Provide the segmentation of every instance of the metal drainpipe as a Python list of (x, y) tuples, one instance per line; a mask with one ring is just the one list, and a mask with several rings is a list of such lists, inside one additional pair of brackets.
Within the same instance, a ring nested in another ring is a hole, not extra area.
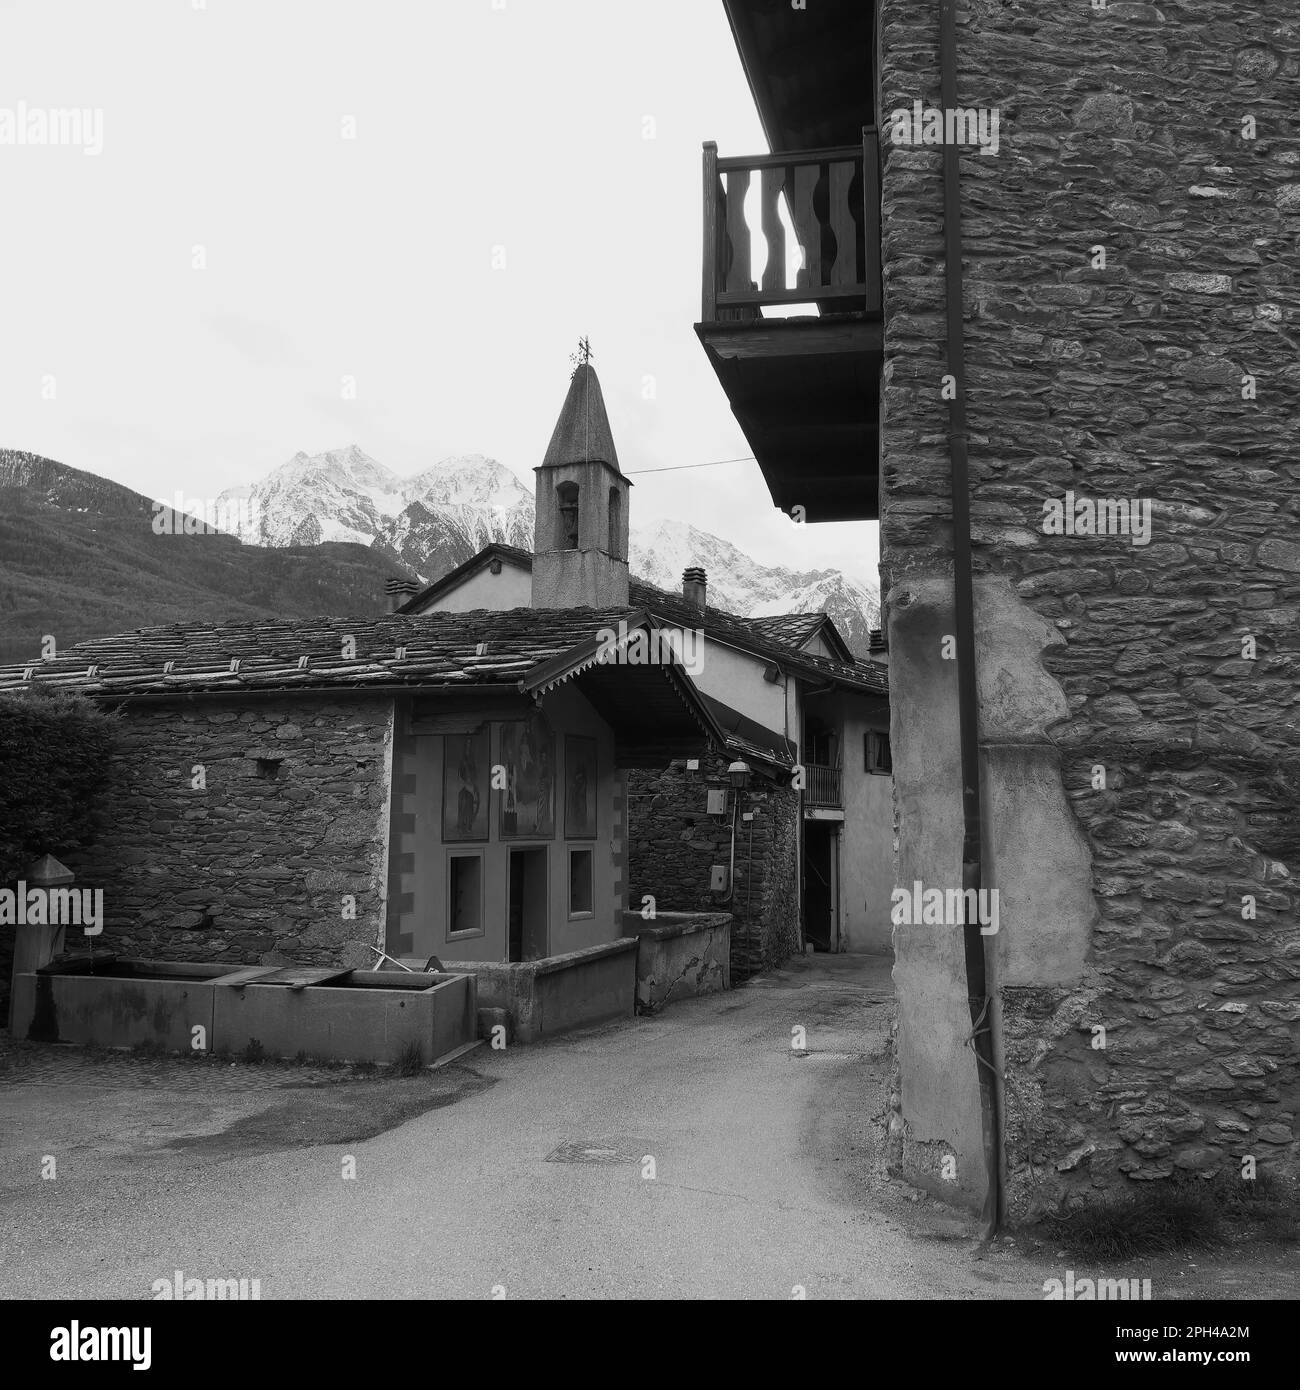
[(727, 893), (724, 901), (730, 904), (734, 902), (734, 877), (735, 855), (736, 826), (739, 804), (739, 789), (731, 789), (732, 803), (732, 815), (730, 839), (730, 862)]
[[(943, 143), (943, 173), (948, 370), (956, 382), (949, 410), (955, 613), (958, 665), (959, 729), (963, 805), (962, 888), (980, 890), (983, 875), (981, 791), (966, 420), (959, 151), (955, 143)], [(984, 1154), (988, 1184), (982, 1213), (986, 1239), (998, 1232), (1003, 1216), (1000, 1119), (985, 945), (977, 916), (963, 926), (966, 983), (978, 1078)], [(955, 0), (940, 0), (941, 105), (946, 112), (957, 107)]]
[[(752, 923), (752, 848), (753, 812), (751, 807), (747, 845), (747, 885), (746, 908), (746, 924)], [(761, 944), (761, 931), (760, 933), (760, 946)]]

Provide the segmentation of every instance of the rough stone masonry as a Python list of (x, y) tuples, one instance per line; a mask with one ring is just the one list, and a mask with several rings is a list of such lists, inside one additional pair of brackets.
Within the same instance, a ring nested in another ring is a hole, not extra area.
[[(1003, 894), (994, 965), (1010, 1210), (1014, 1216), (1094, 1188), (1243, 1169), (1296, 1173), (1300, 1069), (1300, 460), (1296, 442), (1300, 371), (1300, 16), (1291, 0), (1161, 0), (1160, 4), (968, 0), (958, 20), (958, 102), (1001, 113), (998, 155), (960, 154), (966, 372), (988, 857), (984, 869)], [(953, 620), (940, 149), (894, 146), (882, 139), (886, 360), (883, 385), (882, 582), (891, 642), (900, 881), (961, 882), (954, 670), (938, 649)], [(983, 1187), (958, 931), (897, 929), (901, 1094), (894, 1126), (905, 1166), (938, 1182), (943, 1155), (958, 1156), (957, 1196), (971, 1200)], [(937, 6), (882, 2), (880, 112), (940, 100)], [(1043, 528), (1046, 505), (1074, 498), (1150, 500), (1151, 537)], [(953, 1003), (940, 1018), (928, 1004), (937, 985)]]
[[(706, 912), (718, 909), (718, 897), (709, 890), (711, 866), (731, 862), (731, 818), (715, 820), (707, 815), (707, 791), (728, 789), (727, 758), (712, 753), (701, 760), (700, 771), (688, 774), (684, 760), (676, 760), (662, 771), (634, 770), (628, 774), (630, 874), (628, 904), (637, 911), (646, 893), (655, 897), (656, 912)], [(787, 786), (758, 779), (745, 796), (745, 810), (755, 812), (752, 820), (736, 826), (735, 896), (724, 909), (732, 914), (731, 963), (733, 982), (740, 982), (765, 967), (775, 967), (799, 949), (798, 872), (799, 795)]]
[(106, 820), (91, 848), (68, 862), (82, 885), (104, 887), (106, 936), (122, 954), (162, 959), (258, 964), (372, 965), (368, 945), (383, 945), (389, 800), (388, 787), (392, 700), (271, 699), (140, 706), (121, 722)]

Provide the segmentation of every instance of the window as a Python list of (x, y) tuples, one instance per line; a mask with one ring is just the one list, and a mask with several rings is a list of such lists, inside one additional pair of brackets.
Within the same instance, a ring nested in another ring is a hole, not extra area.
[(838, 741), (838, 732), (833, 726), (819, 718), (813, 717), (808, 720), (805, 732), (805, 745), (802, 751), (805, 763), (825, 767), (837, 767), (836, 745)]
[(557, 486), (558, 529), (557, 542), (557, 549), (577, 549), (579, 540), (579, 489), (577, 483), (565, 482)]
[(617, 488), (611, 487), (609, 491), (608, 508), (608, 553), (615, 559), (621, 558), (621, 498)]
[(569, 877), (569, 918), (591, 914), (593, 898), (593, 855), (591, 850), (583, 849), (570, 850)]
[(448, 862), (449, 905), (447, 936), (483, 933), (482, 916), (483, 861), (481, 855), (451, 855)]
[(870, 730), (865, 733), (865, 769), (868, 773), (885, 774), (892, 774), (892, 758), (888, 732)]

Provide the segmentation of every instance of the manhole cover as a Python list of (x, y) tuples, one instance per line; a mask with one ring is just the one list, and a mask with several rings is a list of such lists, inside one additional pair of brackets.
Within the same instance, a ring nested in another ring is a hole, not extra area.
[(589, 1139), (566, 1141), (559, 1145), (546, 1156), (546, 1162), (608, 1165), (639, 1162), (648, 1151), (647, 1147), (627, 1140)]

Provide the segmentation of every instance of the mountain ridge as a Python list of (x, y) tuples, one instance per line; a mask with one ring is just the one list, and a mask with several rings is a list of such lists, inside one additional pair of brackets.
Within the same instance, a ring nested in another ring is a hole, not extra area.
[[(353, 444), (312, 456), (300, 451), (260, 481), (219, 494), (214, 511), (230, 531), (204, 527), (199, 534), (156, 534), (153, 524), (161, 504), (108, 479), (25, 451), (0, 449), (0, 661), (26, 660), (50, 634), (61, 648), (85, 638), (184, 620), (229, 621), (262, 617), (373, 614), (384, 606), (384, 581), (395, 574), (421, 581), (440, 578), (495, 540), (533, 550), (534, 499), (509, 469), (480, 453), (446, 458), (404, 480)], [(866, 656), (867, 631), (879, 621), (875, 595), (834, 569), (802, 571), (759, 563), (730, 542), (685, 523), (658, 521), (632, 531), (631, 566), (636, 578), (678, 592), (683, 568), (702, 564), (709, 572), (710, 602), (743, 617), (826, 610), (856, 654)]]
[[(535, 525), (534, 498), (516, 476), (496, 460), (481, 454), (449, 456), (403, 480), (352, 444), (311, 457), (302, 465), (300, 453), (241, 492), (259, 505), (262, 514), (258, 527), (241, 531), (243, 538), (265, 546), (291, 543), (365, 515), (372, 545), (409, 566), (426, 583), (441, 577), (494, 541), (532, 551)], [(745, 618), (788, 612), (827, 611), (854, 652), (866, 656), (868, 631), (879, 624), (879, 601), (870, 588), (831, 568), (804, 571), (762, 564), (727, 540), (683, 522), (659, 520), (645, 527), (632, 526), (629, 561), (633, 574), (664, 589), (677, 590), (685, 568), (702, 564), (709, 573), (711, 601)], [(385, 514), (371, 506), (377, 493), (363, 483), (347, 498), (347, 478), (359, 468), (382, 480), (385, 498), (400, 497), (404, 505)], [(348, 538), (365, 544), (364, 534), (350, 533)]]
[(36, 658), (48, 636), (63, 650), (84, 639), (183, 621), (220, 622), (263, 618), (316, 616), (322, 613), (371, 615), (383, 605), (384, 582), (397, 571), (414, 578), (409, 568), (370, 547), (339, 543), (272, 549), (242, 545), (234, 536), (215, 531), (157, 533), (154, 528), (155, 503), (143, 495), (96, 475), (23, 451), (0, 449), (0, 663)]

